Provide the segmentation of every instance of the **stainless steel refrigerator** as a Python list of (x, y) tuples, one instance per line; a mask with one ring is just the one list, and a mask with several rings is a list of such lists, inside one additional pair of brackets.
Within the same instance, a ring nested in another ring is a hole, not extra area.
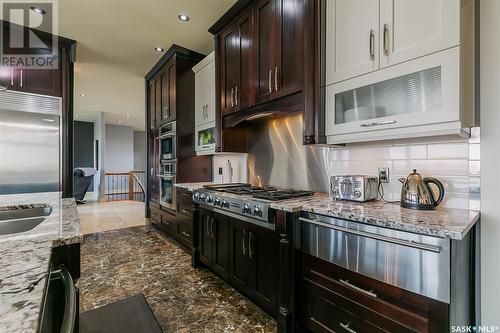
[(0, 91), (0, 194), (27, 193), (60, 191), (61, 177), (61, 116), (62, 104), (60, 98), (8, 91)]

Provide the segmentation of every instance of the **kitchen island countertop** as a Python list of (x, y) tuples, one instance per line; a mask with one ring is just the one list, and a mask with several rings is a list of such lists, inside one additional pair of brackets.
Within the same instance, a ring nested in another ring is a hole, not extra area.
[[(440, 208), (431, 211), (415, 210), (403, 208), (398, 204), (390, 203), (383, 201), (371, 201), (362, 203), (349, 201), (333, 200), (325, 193), (317, 193), (312, 196), (269, 202), (272, 209), (290, 212), (308, 212), (338, 218), (404, 231), (425, 235), (458, 240), (462, 240), (480, 218), (480, 212), (467, 210)], [(191, 191), (202, 188), (206, 183), (184, 183), (175, 185)]]
[(46, 204), (52, 206), (52, 212), (43, 222), (30, 231), (8, 235), (0, 235), (0, 332), (37, 332), (50, 265), (52, 248), (62, 245), (80, 243), (82, 239), (78, 214), (74, 198), (62, 199), (60, 192), (51, 192), (49, 193), (17, 194), (13, 195), (0, 195), (0, 209), (21, 208)]

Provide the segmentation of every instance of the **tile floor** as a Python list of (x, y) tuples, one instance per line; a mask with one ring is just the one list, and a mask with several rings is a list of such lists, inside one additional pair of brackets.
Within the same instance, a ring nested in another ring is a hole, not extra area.
[(145, 296), (164, 332), (276, 332), (276, 321), (208, 270), (203, 268), (195, 269), (191, 267), (191, 257), (171, 239), (166, 237), (153, 227), (143, 226), (103, 232), (85, 236), (81, 249), (81, 277), (78, 283), (80, 290), (80, 311), (83, 312), (141, 293)]
[(105, 231), (144, 225), (146, 224), (146, 220), (144, 216), (144, 203), (135, 201), (111, 201), (109, 202), (88, 202), (85, 204), (78, 205), (78, 210), (82, 232), (84, 234), (90, 234)]

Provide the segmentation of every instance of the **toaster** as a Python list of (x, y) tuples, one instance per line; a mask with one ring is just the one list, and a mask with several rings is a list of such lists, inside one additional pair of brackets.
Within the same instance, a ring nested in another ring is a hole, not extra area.
[(377, 199), (379, 182), (378, 177), (373, 176), (355, 175), (347, 175), (345, 176), (332, 176), (330, 179), (330, 197), (333, 199), (348, 200), (362, 202), (373, 200)]

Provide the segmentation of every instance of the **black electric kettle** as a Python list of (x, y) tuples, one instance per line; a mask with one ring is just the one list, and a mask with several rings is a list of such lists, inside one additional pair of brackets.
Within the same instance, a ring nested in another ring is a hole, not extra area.
[[(407, 177), (398, 179), (402, 183), (401, 198), (401, 206), (405, 208), (424, 210), (434, 210), (442, 201), (445, 193), (443, 184), (435, 178), (428, 177), (426, 178), (422, 178), (415, 168), (412, 173)], [(437, 199), (434, 196), (433, 192), (428, 184), (434, 184), (438, 187), (439, 195)]]

